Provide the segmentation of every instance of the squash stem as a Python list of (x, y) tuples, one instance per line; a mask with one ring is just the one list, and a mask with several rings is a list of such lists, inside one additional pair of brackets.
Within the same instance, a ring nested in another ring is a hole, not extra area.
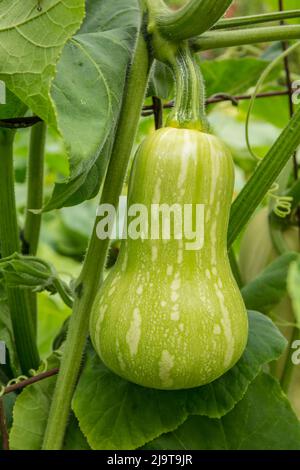
[(175, 55), (175, 59), (171, 65), (174, 75), (176, 86), (176, 97), (174, 110), (170, 115), (167, 122), (167, 126), (182, 128), (195, 129), (206, 132), (208, 131), (209, 127), (205, 112), (205, 87), (201, 71), (195, 57), (192, 53), (188, 45), (184, 43), (178, 50)]
[[(43, 444), (43, 450), (57, 450), (61, 449), (70, 411), (72, 397), (78, 376), (88, 333), (90, 313), (94, 299), (100, 285), (105, 265), (109, 244), (109, 239), (101, 240), (96, 235), (97, 218), (81, 274), (77, 282), (76, 295), (63, 355)], [(129, 75), (118, 127), (115, 138), (108, 170), (101, 197), (100, 204), (112, 204), (116, 209), (123, 185), (144, 99), (148, 81), (150, 66), (147, 45), (142, 33), (140, 33), (134, 58)]]
[[(0, 236), (1, 256), (4, 258), (9, 256), (16, 252), (20, 252), (20, 243), (14, 187), (13, 144), (15, 131), (2, 130), (0, 134)], [(22, 372), (26, 374), (29, 370), (37, 368), (39, 364), (39, 356), (35, 339), (35, 334), (30, 310), (24, 290), (16, 288), (7, 288), (7, 295), (17, 352)]]

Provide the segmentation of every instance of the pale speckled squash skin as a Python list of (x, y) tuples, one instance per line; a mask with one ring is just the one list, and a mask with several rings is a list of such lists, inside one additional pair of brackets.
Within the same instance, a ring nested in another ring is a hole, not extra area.
[(146, 387), (161, 389), (186, 389), (209, 383), (223, 374), (235, 364), (243, 353), (248, 338), (248, 323), (246, 310), (238, 288), (232, 274), (227, 254), (226, 241), (230, 206), (233, 192), (234, 174), (233, 163), (230, 153), (216, 137), (193, 130), (165, 128), (154, 133), (143, 142), (136, 156), (130, 181), (128, 205), (139, 203), (149, 207), (153, 203), (205, 204), (205, 236), (204, 247), (198, 251), (188, 251), (183, 248), (185, 240), (124, 240), (116, 264), (106, 279), (95, 301), (90, 322), (90, 332), (93, 345), (106, 366), (123, 378)]

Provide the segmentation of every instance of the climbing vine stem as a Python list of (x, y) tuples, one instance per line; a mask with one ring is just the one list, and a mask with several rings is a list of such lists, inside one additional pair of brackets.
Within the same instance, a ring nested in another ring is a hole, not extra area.
[[(96, 232), (97, 218), (81, 274), (77, 283), (77, 292), (64, 349), (64, 352), (53, 399), (43, 445), (44, 450), (56, 450), (62, 447), (66, 427), (70, 410), (72, 396), (79, 372), (87, 336), (89, 323), (89, 316), (95, 296), (98, 290), (102, 277), (109, 246), (109, 239), (101, 240), (97, 238)], [(147, 86), (150, 66), (147, 45), (141, 33), (138, 39), (135, 53), (124, 94), (123, 106), (114, 142), (109, 166), (101, 197), (100, 203), (112, 204), (117, 209), (119, 196), (121, 192), (138, 124)]]

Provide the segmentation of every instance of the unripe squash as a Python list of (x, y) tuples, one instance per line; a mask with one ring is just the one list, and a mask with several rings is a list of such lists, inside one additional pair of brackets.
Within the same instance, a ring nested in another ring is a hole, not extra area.
[[(94, 304), (90, 324), (90, 333), (94, 347), (107, 367), (122, 377), (137, 384), (156, 389), (186, 389), (209, 383), (223, 374), (235, 364), (241, 356), (246, 345), (248, 333), (247, 313), (240, 293), (232, 274), (227, 254), (227, 231), (230, 207), (233, 193), (234, 171), (231, 155), (219, 139), (209, 134), (194, 130), (167, 127), (157, 131), (143, 142), (135, 157), (129, 186), (128, 207), (134, 204), (142, 204), (146, 206), (150, 215), (152, 204), (194, 204), (204, 204), (204, 244), (201, 249), (193, 250), (186, 249), (187, 238), (166, 240), (158, 239), (123, 239), (117, 262), (104, 282)], [(197, 215), (193, 211), (193, 220)]]

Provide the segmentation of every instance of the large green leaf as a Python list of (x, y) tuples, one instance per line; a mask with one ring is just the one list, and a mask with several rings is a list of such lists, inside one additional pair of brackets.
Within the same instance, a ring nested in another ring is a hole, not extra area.
[(227, 93), (233, 95), (247, 92), (249, 88), (255, 85), (261, 74), (268, 64), (268, 61), (256, 58), (231, 58), (233, 59), (209, 60), (203, 62), (201, 67), (205, 79), (207, 95), (210, 96), (219, 93)]
[(128, 382), (109, 371), (98, 358), (94, 351), (89, 351), (84, 369), (78, 384), (73, 401), (73, 409), (79, 421), (81, 429), (84, 433), (92, 449), (133, 449), (141, 446), (163, 433), (176, 429), (191, 414), (206, 415), (212, 417), (219, 417), (229, 412), (242, 398), (251, 382), (261, 370), (262, 365), (279, 357), (282, 352), (286, 342), (269, 319), (255, 312), (250, 312), (250, 331), (248, 344), (245, 353), (236, 366), (216, 381), (208, 385), (194, 389), (179, 391), (162, 391), (144, 388)]
[(56, 65), (64, 45), (80, 26), (84, 13), (84, 0), (44, 0), (39, 9), (37, 0), (14, 0), (1, 0), (0, 5), (0, 78), (14, 94), (38, 115), (50, 124), (56, 126), (56, 118), (54, 106), (50, 94), (50, 86), (55, 75)]
[(51, 199), (47, 204), (44, 211), (49, 211), (57, 208), (74, 206), (91, 199), (96, 196), (98, 192), (104, 177), (109, 159), (109, 151), (111, 147), (111, 140), (109, 136), (105, 144), (99, 155), (89, 170), (88, 168), (76, 177), (74, 179), (71, 175), (70, 179), (60, 183), (56, 183)]
[[(55, 385), (56, 377), (54, 376), (36, 383), (25, 388), (18, 397), (15, 404), (13, 412), (13, 423), (10, 434), (10, 448), (13, 450), (39, 450), (41, 447)], [(78, 426), (76, 418), (71, 414), (65, 438), (65, 444), (64, 448), (67, 450), (85, 450), (90, 449)], [(54, 368), (59, 366), (59, 360), (53, 355), (48, 361), (48, 369)]]
[(64, 138), (70, 159), (70, 177), (67, 181), (55, 184), (54, 194), (44, 210), (51, 210), (55, 208), (77, 204), (96, 195), (106, 171), (109, 154), (110, 142), (108, 138), (112, 135), (117, 122), (121, 106), (127, 69), (135, 44), (135, 40), (140, 21), (140, 11), (138, 7), (138, 0), (120, 0), (112, 2), (108, 0), (97, 2), (89, 0), (85, 3), (87, 11), (85, 20), (80, 31), (70, 40), (64, 49), (58, 67), (57, 74), (52, 87), (52, 94), (57, 110), (59, 128)]
[[(16, 394), (15, 393), (11, 393), (6, 395), (3, 397), (4, 408), (7, 427), (9, 430), (12, 424), (13, 414), (13, 410), (16, 398)], [(2, 440), (1, 431), (0, 434), (0, 449), (2, 449)], [(0, 380), (0, 382), (0, 387), (2, 384)]]
[(68, 425), (64, 446), (64, 450), (90, 450), (90, 448), (86, 440), (79, 427), (78, 422), (74, 414), (71, 414), (71, 416)]
[[(39, 450), (41, 447), (45, 428), (56, 381), (56, 377), (53, 376), (26, 387), (18, 397), (14, 408), (13, 417), (13, 425), (10, 434), (10, 448), (13, 450)], [(48, 370), (59, 366), (59, 361), (57, 357), (53, 355), (48, 361)]]
[(257, 310), (263, 312), (268, 312), (273, 307), (279, 303), (285, 295), (287, 291), (287, 278), (290, 266), (292, 262), (299, 258), (299, 254), (291, 252), (283, 255), (278, 258), (269, 265), (267, 267), (260, 275), (251, 282), (242, 288), (242, 294), (247, 308)]
[(133, 27), (137, 28), (138, 26), (140, 14), (139, 4), (139, 0), (115, 0), (112, 2), (108, 0), (86, 0), (87, 15), (85, 20), (81, 27), (80, 33), (89, 33), (93, 32), (113, 30), (121, 28), (125, 29), (129, 29)]
[(249, 387), (247, 394), (230, 413), (220, 419), (210, 419), (206, 417), (192, 416), (180, 427), (176, 431), (162, 436), (145, 448), (159, 450), (163, 449), (178, 450), (300, 450), (300, 424), (288, 400), (282, 391), (277, 381), (267, 374), (260, 374)]
[[(191, 414), (205, 414), (215, 417), (222, 416), (235, 406), (236, 402), (242, 399), (251, 381), (257, 376), (263, 364), (275, 359), (282, 353), (285, 341), (270, 320), (260, 314), (250, 312), (250, 335), (247, 349), (243, 357), (233, 369), (212, 384), (192, 390), (173, 392), (163, 392), (137, 386), (119, 378), (108, 370), (98, 359), (93, 350), (89, 348), (85, 365), (74, 398), (73, 407), (81, 428), (92, 448), (119, 449), (136, 448), (154, 439), (163, 433), (176, 429)], [(45, 428), (54, 389), (56, 378), (52, 377), (27, 387), (17, 399), (14, 411), (14, 422), (10, 437), (12, 449), (37, 450), (41, 448)], [(58, 359), (50, 358), (48, 368), (56, 367)], [(79, 430), (70, 429), (82, 441)], [(72, 438), (66, 441), (71, 445)]]

